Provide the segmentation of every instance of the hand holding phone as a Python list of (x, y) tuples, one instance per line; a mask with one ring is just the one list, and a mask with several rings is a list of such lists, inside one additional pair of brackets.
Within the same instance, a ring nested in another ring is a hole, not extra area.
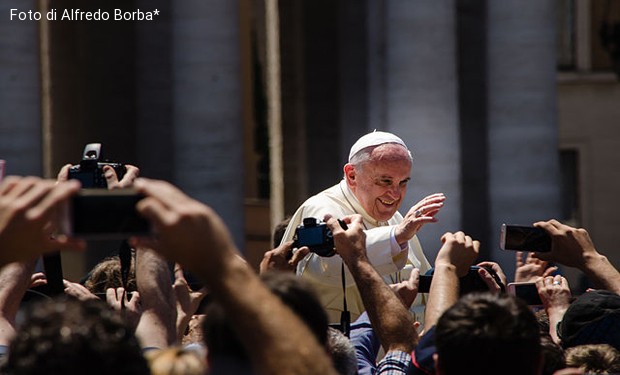
[(552, 243), (550, 235), (542, 228), (530, 226), (523, 226), (502, 224), (500, 239), (500, 248), (503, 250), (526, 251), (533, 252), (550, 252)]

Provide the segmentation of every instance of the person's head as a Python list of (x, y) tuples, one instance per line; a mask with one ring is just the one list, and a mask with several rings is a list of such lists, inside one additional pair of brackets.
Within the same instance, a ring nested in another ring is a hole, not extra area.
[(290, 216), (285, 218), (276, 225), (273, 232), (273, 248), (277, 248), (280, 244), (281, 243), (288, 225), (290, 222), (291, 218)]
[[(92, 268), (92, 269), (86, 277), (83, 284), (92, 293), (106, 293), (108, 288), (118, 288), (123, 286), (121, 274), (121, 264), (118, 256), (113, 256), (104, 259)], [(136, 291), (137, 289), (135, 278), (135, 267), (134, 256), (132, 258), (127, 285), (128, 291)]]
[(541, 349), (539, 328), (535, 317), (527, 305), (509, 294), (472, 293), (464, 296), (441, 316), (436, 327), (436, 368), (438, 374), (460, 374), (466, 372), (480, 374), (539, 374), (541, 370)]
[(178, 347), (170, 347), (165, 349), (149, 351), (146, 355), (151, 371), (151, 375), (201, 375), (205, 373), (206, 369), (206, 364), (205, 359), (199, 352)]
[(620, 296), (612, 292), (604, 290), (595, 290), (583, 294), (573, 301), (565, 313), (561, 322), (558, 327), (557, 332), (561, 339), (563, 348), (568, 348), (573, 346), (589, 344), (608, 344), (620, 351)]
[(565, 354), (563, 348), (553, 340), (547, 332), (546, 334), (541, 334), (541, 345), (543, 360), (543, 367), (541, 375), (553, 375), (557, 371), (566, 368), (565, 359)]
[(586, 373), (613, 374), (620, 373), (620, 352), (613, 347), (607, 344), (590, 344), (586, 345), (581, 345), (569, 348), (565, 350), (566, 360), (566, 365), (569, 367), (582, 368)]
[(64, 297), (56, 300), (46, 300), (30, 305), (25, 314), (24, 320), (9, 346), (9, 355), (2, 369), (3, 374), (112, 374), (149, 374), (149, 369), (138, 342), (131, 329), (125, 324), (117, 313), (111, 310), (104, 302), (96, 300), (80, 301), (76, 299)]
[(329, 327), (328, 334), (328, 350), (332, 359), (332, 361), (337, 372), (342, 375), (354, 375), (358, 373), (357, 359), (354, 345), (352, 343), (346, 335), (339, 330)]
[[(327, 315), (311, 285), (293, 274), (273, 271), (259, 275), (268, 288), (277, 296), (307, 325), (319, 343), (327, 347), (327, 336), (328, 322)], [(233, 327), (234, 322), (229, 321), (225, 311), (218, 301), (214, 300), (208, 306), (203, 326), (203, 333), (208, 355), (208, 367), (231, 373), (235, 371), (244, 371), (249, 363), (249, 355), (237, 337)]]
[(411, 154), (402, 140), (398, 137), (390, 133), (380, 132), (373, 132), (362, 137), (352, 146), (349, 157), (349, 161), (344, 167), (344, 175), (349, 187), (366, 212), (375, 219), (381, 221), (387, 221), (395, 214), (405, 197), (412, 166), (412, 159)]

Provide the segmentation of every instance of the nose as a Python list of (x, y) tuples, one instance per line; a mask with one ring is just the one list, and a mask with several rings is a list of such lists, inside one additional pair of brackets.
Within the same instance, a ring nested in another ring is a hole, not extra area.
[(400, 198), (401, 194), (402, 187), (398, 184), (394, 184), (396, 185), (393, 185), (389, 188), (388, 193), (390, 196), (392, 198), (397, 199), (395, 198)]

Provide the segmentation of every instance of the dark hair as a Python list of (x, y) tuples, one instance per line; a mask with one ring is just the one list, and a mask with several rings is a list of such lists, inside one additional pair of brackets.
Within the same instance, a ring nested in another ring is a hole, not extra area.
[(524, 374), (535, 373), (540, 359), (541, 351), (539, 327), (533, 314), (525, 303), (507, 294), (473, 293), (464, 296), (441, 316), (436, 326), (436, 345), (439, 358), (438, 366), (447, 374), (458, 374), (468, 370), (475, 370), (475, 374)]
[[(261, 275), (261, 278), (268, 288), (283, 301), (283, 303), (293, 310), (310, 329), (320, 344), (327, 345), (327, 339), (328, 321), (326, 313), (323, 308), (311, 285), (302, 279), (297, 277), (293, 274), (272, 271)], [(230, 322), (222, 306), (215, 299), (207, 309), (203, 329), (203, 334), (210, 358), (236, 358), (240, 361), (248, 361), (249, 357), (233, 328), (234, 322)]]
[(557, 371), (566, 368), (566, 360), (563, 348), (555, 342), (547, 332), (546, 334), (541, 334), (541, 347), (543, 359), (544, 365), (543, 363), (542, 375), (553, 375)]
[(125, 324), (117, 313), (109, 309), (105, 303), (97, 300), (81, 301), (66, 296), (53, 300), (44, 300), (30, 305), (26, 313), (24, 321), (10, 345), (8, 358), (2, 369), (3, 374), (84, 374), (107, 375), (112, 373), (116, 375), (128, 374), (149, 374), (149, 369), (138, 342), (131, 329)]
[(292, 217), (288, 216), (278, 223), (275, 227), (273, 233), (273, 248), (275, 248), (279, 246), (282, 241), (283, 238), (286, 230), (290, 222), (291, 218)]

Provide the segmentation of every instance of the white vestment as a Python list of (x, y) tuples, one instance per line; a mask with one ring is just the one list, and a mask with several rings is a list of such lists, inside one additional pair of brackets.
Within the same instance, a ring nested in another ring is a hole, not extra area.
[[(322, 220), (325, 214), (330, 214), (336, 218), (354, 214), (362, 215), (365, 228), (367, 254), (371, 263), (388, 284), (399, 282), (408, 278), (413, 267), (419, 268), (422, 275), (431, 267), (415, 235), (408, 243), (403, 251), (392, 235), (394, 226), (402, 222), (403, 218), (399, 211), (387, 221), (381, 222), (374, 219), (364, 210), (343, 179), (340, 183), (319, 193), (305, 201), (294, 214), (284, 234), (283, 242), (292, 240), (296, 229), (302, 222), (304, 218), (313, 217)], [(330, 323), (340, 322), (340, 314), (343, 309), (342, 260), (338, 255), (331, 257), (322, 257), (310, 252), (297, 266), (297, 273), (313, 284), (323, 305), (328, 312)], [(346, 302), (352, 320), (356, 319), (365, 309), (352, 276), (345, 265)], [(422, 321), (425, 299), (424, 295), (418, 295), (412, 307), (416, 320)]]

